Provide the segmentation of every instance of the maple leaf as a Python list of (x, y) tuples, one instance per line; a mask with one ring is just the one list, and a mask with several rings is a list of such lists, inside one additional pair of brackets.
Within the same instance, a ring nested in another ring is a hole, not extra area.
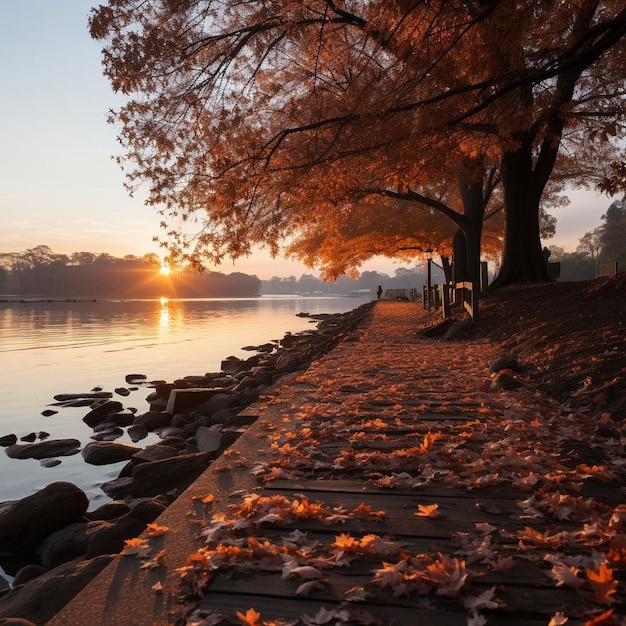
[(570, 619), (561, 612), (556, 612), (552, 617), (548, 625), (549, 626), (564, 626)]
[(149, 543), (146, 539), (138, 538), (133, 538), (124, 541), (125, 545), (124, 549), (119, 553), (123, 556), (137, 556), (144, 557), (148, 556), (150, 549)]
[(467, 581), (468, 574), (465, 570), (465, 562), (441, 553), (439, 553), (439, 559), (434, 561), (426, 566), (426, 571), (421, 575), (428, 583), (437, 588), (437, 594), (455, 598)]
[(487, 622), (486, 618), (474, 611), (467, 619), (467, 626), (484, 626)]
[(259, 620), (262, 614), (258, 612), (251, 608), (244, 614), (238, 611), (236, 613), (237, 618), (246, 626), (260, 626)]
[(287, 576), (288, 577), (296, 576), (304, 580), (322, 579), (322, 573), (314, 567), (310, 566), (298, 566), (300, 567), (291, 568)]
[(354, 586), (343, 593), (343, 597), (345, 601), (352, 602), (363, 602), (367, 600), (368, 594), (362, 586)]
[(383, 561), (383, 567), (374, 571), (375, 575), (371, 582), (379, 584), (382, 587), (392, 587), (394, 598), (408, 593), (409, 587), (405, 579), (405, 575), (408, 567), (406, 561), (401, 561), (395, 565)]
[(214, 501), (214, 495), (212, 494), (208, 494), (204, 496), (192, 496), (192, 500), (199, 500), (204, 504), (208, 504)]
[(359, 545), (358, 541), (348, 533), (343, 533), (335, 536), (335, 541), (330, 545), (340, 550), (352, 550)]
[(154, 569), (160, 567), (164, 564), (164, 560), (166, 555), (166, 550), (161, 550), (153, 559), (145, 560), (141, 562), (140, 569)]
[(439, 505), (436, 503), (430, 505), (426, 505), (418, 504), (418, 511), (413, 514), (416, 516), (421, 517), (425, 517), (429, 518), (434, 519), (439, 517), (439, 510), (438, 512)]
[(308, 596), (313, 589), (318, 589), (322, 590), (326, 587), (323, 582), (319, 580), (310, 580), (299, 585), (295, 592), (295, 596)]
[(496, 590), (495, 584), (494, 586), (480, 594), (479, 596), (464, 596), (461, 600), (461, 604), (466, 608), (471, 610), (488, 609), (495, 609), (499, 607), (501, 603), (493, 600)]
[(382, 510), (374, 512), (369, 504), (368, 506), (362, 502), (353, 510), (353, 515), (356, 519), (369, 520), (376, 521), (381, 520), (386, 517), (386, 512)]
[(607, 610), (602, 613), (595, 616), (584, 622), (584, 626), (599, 626), (603, 624), (610, 623), (610, 619), (614, 612), (613, 608)]
[(162, 535), (170, 529), (166, 526), (161, 526), (155, 523), (148, 523), (147, 526), (147, 533), (149, 537), (154, 537)]
[(565, 585), (573, 589), (577, 590), (584, 584), (584, 580), (578, 577), (580, 570), (579, 568), (573, 566), (569, 566), (557, 559), (556, 557), (548, 555), (544, 559), (553, 565), (550, 574), (555, 581), (557, 587)]
[(592, 588), (594, 595), (594, 599), (601, 604), (610, 604), (616, 601), (611, 597), (616, 591), (618, 581), (613, 579), (613, 574), (614, 570), (608, 568), (606, 564), (602, 564), (596, 569), (586, 569), (585, 572), (588, 581)]
[(159, 581), (150, 587), (156, 593), (163, 593), (164, 588), (161, 582)]

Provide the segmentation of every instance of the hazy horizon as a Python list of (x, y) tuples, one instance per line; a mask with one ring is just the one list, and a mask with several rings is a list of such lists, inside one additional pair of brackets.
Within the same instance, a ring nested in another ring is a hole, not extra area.
[[(100, 45), (89, 37), (87, 19), (93, 0), (67, 0), (62, 3), (51, 3), (46, 0), (30, 0), (26, 2), (4, 4), (0, 53), (0, 79), (3, 85), (3, 97), (0, 101), (3, 147), (0, 157), (0, 207), (3, 217), (0, 250), (18, 252), (43, 244), (60, 254), (88, 250), (105, 250), (114, 256), (156, 254), (162, 256), (162, 250), (151, 239), (158, 234), (160, 217), (155, 209), (146, 207), (141, 190), (131, 199), (123, 187), (124, 175), (111, 157), (119, 153), (115, 128), (106, 123), (108, 109), (120, 106), (124, 100), (112, 91), (100, 68)], [(574, 251), (580, 237), (597, 226), (613, 199), (588, 190), (578, 190), (569, 194), (571, 205), (550, 212), (558, 219), (556, 237), (543, 243)], [(256, 251), (252, 256), (235, 262), (227, 261), (215, 267), (216, 271), (240, 271), (266, 278), (319, 272), (300, 263), (283, 259), (272, 259), (266, 251)], [(363, 265), (361, 271), (376, 270), (389, 274), (408, 263), (378, 258)]]

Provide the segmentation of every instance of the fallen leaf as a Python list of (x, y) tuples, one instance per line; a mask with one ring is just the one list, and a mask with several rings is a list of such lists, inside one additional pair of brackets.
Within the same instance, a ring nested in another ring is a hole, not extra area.
[(124, 541), (125, 545), (124, 549), (119, 553), (123, 556), (137, 556), (144, 557), (148, 556), (150, 549), (150, 545), (146, 539), (138, 538), (133, 538)]
[(238, 611), (237, 610), (236, 615), (240, 620), (241, 622), (247, 626), (260, 626), (259, 620), (261, 616), (261, 613), (257, 612), (252, 608), (251, 608), (244, 614)]
[(556, 612), (552, 617), (548, 625), (549, 626), (562, 626), (568, 622), (570, 619), (561, 612)]
[(587, 579), (593, 590), (595, 600), (601, 604), (610, 604), (616, 600), (611, 597), (615, 592), (618, 584), (617, 580), (612, 579), (614, 570), (608, 568), (606, 564), (602, 564), (596, 569), (585, 569)]
[(296, 596), (308, 596), (312, 590), (317, 589), (323, 590), (326, 586), (319, 580), (310, 580), (299, 585), (295, 593)]
[(162, 535), (170, 529), (166, 526), (161, 526), (155, 523), (149, 523), (147, 526), (147, 532), (149, 537), (154, 537)]
[(433, 519), (439, 517), (439, 510), (438, 512), (439, 505), (437, 503), (429, 505), (421, 505), (423, 504), (418, 505), (418, 511), (413, 514), (416, 516), (421, 517), (425, 517)]

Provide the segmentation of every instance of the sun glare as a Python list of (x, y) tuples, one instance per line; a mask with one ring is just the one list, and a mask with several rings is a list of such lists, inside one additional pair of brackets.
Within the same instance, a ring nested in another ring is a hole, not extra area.
[(160, 274), (163, 275), (169, 275), (170, 271), (170, 270), (169, 266), (165, 265), (162, 265), (160, 269)]

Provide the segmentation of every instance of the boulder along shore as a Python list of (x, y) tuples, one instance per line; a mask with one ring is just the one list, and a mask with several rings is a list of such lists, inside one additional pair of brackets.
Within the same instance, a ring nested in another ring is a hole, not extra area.
[[(217, 458), (257, 419), (244, 410), (261, 397), (264, 391), (289, 374), (307, 369), (312, 362), (331, 350), (355, 328), (374, 304), (370, 302), (346, 313), (313, 315), (299, 314), (317, 322), (316, 328), (295, 334), (288, 333), (280, 340), (242, 348), (255, 353), (246, 359), (231, 356), (222, 360), (221, 371), (200, 376), (189, 376), (173, 381), (148, 381), (142, 374), (127, 374), (127, 385), (151, 387), (148, 411), (137, 415), (112, 398), (114, 393), (100, 390), (82, 394), (65, 394), (54, 397), (59, 406), (85, 406), (88, 411), (82, 420), (93, 429), (93, 441), (82, 447), (77, 439), (47, 439), (47, 433), (36, 434), (28, 440), (19, 442), (13, 434), (0, 437), (0, 444), (10, 458), (36, 458), (49, 465), (59, 462), (58, 457), (80, 452), (86, 464), (103, 465), (127, 461), (116, 479), (103, 483), (102, 490), (112, 500), (90, 511), (88, 497), (79, 487), (68, 482), (55, 482), (20, 500), (0, 503), (0, 562), (13, 580), (0, 576), (0, 624), (9, 623), (4, 618), (20, 617), (22, 624), (43, 624), (88, 583), (125, 545), (126, 541), (138, 536)], [(150, 433), (160, 436), (157, 442), (144, 447), (138, 444)], [(125, 430), (133, 444), (115, 442)], [(124, 396), (124, 389), (115, 389), (117, 395)]]

